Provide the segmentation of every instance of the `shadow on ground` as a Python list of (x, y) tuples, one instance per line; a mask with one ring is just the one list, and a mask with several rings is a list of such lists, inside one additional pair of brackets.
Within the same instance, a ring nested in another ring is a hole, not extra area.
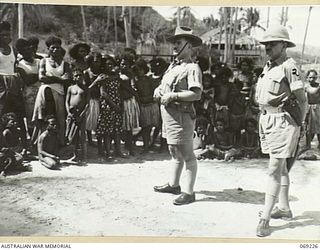
[(207, 196), (203, 198), (196, 201), (203, 202), (207, 201), (218, 202), (233, 202), (242, 203), (259, 204), (263, 204), (264, 202), (264, 193), (259, 192), (251, 190), (231, 189), (225, 189), (222, 191), (200, 191), (196, 193), (201, 194)]
[(293, 229), (294, 228), (312, 226), (320, 226), (320, 211), (304, 211), (302, 215), (296, 216), (292, 218), (289, 222), (283, 225), (279, 226), (274, 226), (270, 227), (273, 232), (289, 228)]

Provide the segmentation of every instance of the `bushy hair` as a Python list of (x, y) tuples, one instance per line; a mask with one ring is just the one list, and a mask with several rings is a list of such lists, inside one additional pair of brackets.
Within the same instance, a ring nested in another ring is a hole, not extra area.
[(197, 117), (195, 124), (195, 128), (202, 126), (206, 128), (209, 124), (209, 123), (208, 119), (207, 119), (203, 117), (199, 117), (198, 119)]
[(316, 74), (314, 75), (318, 75), (317, 71), (315, 69), (311, 69), (307, 71), (306, 76), (308, 77), (311, 72), (312, 74), (312, 72)]
[(262, 67), (258, 67), (254, 69), (253, 72), (254, 73), (258, 76), (260, 76), (263, 71), (263, 68)]
[(96, 58), (100, 58), (101, 61), (102, 59), (102, 54), (100, 52), (94, 51), (96, 52), (89, 53), (91, 54), (86, 57), (86, 62), (88, 63), (89, 67), (91, 67), (93, 63), (93, 62)]
[(245, 63), (248, 65), (249, 69), (250, 72), (253, 68), (253, 60), (250, 58), (246, 57), (244, 58), (238, 63), (237, 68), (240, 69), (241, 69), (242, 64)]
[(142, 69), (145, 75), (146, 74), (147, 74), (149, 70), (149, 68), (146, 62), (146, 61), (141, 58), (139, 59), (135, 62), (135, 63), (133, 67), (134, 73), (137, 74), (138, 70)]
[(208, 70), (209, 66), (209, 61), (208, 57), (201, 56), (197, 56), (196, 59), (196, 61), (200, 68), (203, 73), (205, 71)]
[(21, 38), (17, 40), (15, 44), (15, 46), (18, 52), (21, 54), (21, 53), (23, 50), (24, 49), (30, 46), (31, 45), (29, 41), (25, 39)]
[(30, 36), (32, 37), (27, 38), (27, 41), (33, 46), (38, 46), (39, 45), (39, 41), (38, 37), (34, 36)]
[(225, 66), (224, 66), (219, 69), (217, 77), (225, 76), (229, 78), (232, 77), (233, 73), (231, 69), (229, 67)]
[(59, 38), (55, 36), (50, 36), (50, 38), (49, 36), (45, 42), (46, 46), (49, 47), (54, 44), (59, 44), (61, 47), (62, 42), (63, 41)]

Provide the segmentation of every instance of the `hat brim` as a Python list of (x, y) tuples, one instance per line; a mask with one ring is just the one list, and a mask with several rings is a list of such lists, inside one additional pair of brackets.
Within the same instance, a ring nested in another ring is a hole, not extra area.
[(274, 38), (276, 39), (269, 39), (261, 40), (258, 42), (264, 45), (267, 43), (271, 42), (278, 41), (286, 42), (288, 45), (287, 47), (289, 48), (296, 47), (296, 44), (291, 41), (287, 39), (278, 39)]
[(176, 40), (180, 38), (184, 38), (190, 41), (193, 47), (196, 47), (202, 45), (202, 39), (194, 35), (190, 34), (177, 34), (179, 35), (174, 35), (167, 38), (166, 40), (171, 43), (175, 42)]

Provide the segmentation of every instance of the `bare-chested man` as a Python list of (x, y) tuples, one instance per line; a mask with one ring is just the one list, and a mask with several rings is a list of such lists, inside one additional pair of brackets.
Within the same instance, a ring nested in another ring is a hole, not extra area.
[(77, 160), (85, 162), (87, 158), (87, 150), (86, 139), (85, 135), (86, 129), (85, 125), (86, 125), (85, 115), (87, 110), (89, 101), (88, 99), (88, 95), (84, 80), (83, 73), (80, 69), (75, 69), (73, 72), (73, 80), (75, 84), (69, 87), (67, 91), (66, 102), (66, 109), (68, 114), (67, 123), (67, 131), (66, 131), (69, 142), (75, 145), (75, 154)]
[(38, 154), (40, 163), (44, 166), (50, 169), (59, 169), (60, 165), (60, 159), (58, 155), (59, 148), (59, 144), (57, 132), (57, 123), (55, 118), (52, 114), (46, 118), (47, 125), (48, 123), (47, 128), (40, 136), (38, 140)]

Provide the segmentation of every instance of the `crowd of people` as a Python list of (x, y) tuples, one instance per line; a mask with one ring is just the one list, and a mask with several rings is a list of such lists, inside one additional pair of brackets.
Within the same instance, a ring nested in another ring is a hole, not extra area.
[[(305, 87), (295, 62), (287, 57), (286, 49), (296, 45), (290, 40), (286, 29), (282, 27), (267, 31), (263, 41), (269, 60), (264, 68), (255, 66), (251, 58), (243, 58), (234, 70), (226, 64), (218, 62), (210, 67), (208, 58), (193, 54), (193, 48), (202, 44), (201, 39), (192, 34), (192, 30), (185, 27), (177, 27), (175, 34), (167, 39), (173, 43), (174, 51), (171, 63), (159, 56), (147, 61), (137, 55), (133, 49), (127, 47), (117, 56), (103, 55), (98, 51), (92, 51), (87, 43), (77, 43), (67, 50), (63, 48), (61, 39), (53, 35), (46, 39), (47, 55), (43, 57), (37, 54), (39, 41), (36, 37), (20, 38), (12, 43), (10, 23), (3, 21), (0, 25), (0, 114), (1, 118), (0, 151), (1, 174), (5, 174), (11, 168), (26, 170), (24, 162), (36, 155), (43, 166), (52, 169), (60, 169), (60, 150), (69, 145), (73, 146), (74, 160), (83, 165), (88, 161), (88, 146), (95, 146), (94, 135), (97, 142), (97, 154), (108, 161), (113, 157), (129, 157), (136, 154), (135, 142), (141, 136), (143, 144), (143, 153), (148, 153), (159, 139), (161, 150), (167, 147), (172, 157), (173, 173), (167, 184), (153, 187), (156, 192), (182, 194), (174, 201), (174, 205), (183, 205), (195, 201), (194, 187), (197, 170), (197, 159), (218, 159), (229, 161), (241, 158), (269, 157), (269, 181), (265, 204), (257, 230), (257, 236), (270, 235), (269, 218), (293, 217), (288, 203), (289, 173), (296, 156), (301, 127), (306, 127), (306, 147), (310, 149), (313, 138), (317, 133), (320, 148), (320, 87), (315, 70), (309, 70), (306, 75), (307, 83)], [(307, 115), (303, 112), (303, 121), (300, 125), (284, 107), (292, 92), (303, 106), (308, 99)], [(187, 172), (187, 190), (181, 193), (180, 178), (184, 165)], [(275, 200), (279, 195), (279, 207), (274, 210)], [(66, 61), (66, 52), (72, 60)], [(134, 133), (139, 128), (139, 133)]]
[[(156, 57), (149, 61), (139, 58), (133, 49), (127, 48), (118, 56), (103, 55), (97, 51), (92, 51), (87, 43), (77, 43), (68, 50), (70, 61), (65, 61), (67, 50), (62, 47), (62, 40), (54, 35), (45, 41), (48, 51), (44, 58), (36, 53), (39, 41), (36, 37), (20, 38), (12, 44), (10, 23), (0, 22), (0, 46), (1, 52), (0, 68), (1, 82), (0, 114), (2, 118), (2, 131), (1, 146), (8, 155), (8, 148), (16, 158), (11, 165), (28, 158), (29, 154), (37, 152), (40, 160), (47, 168), (59, 168), (58, 160), (58, 150), (69, 144), (75, 145), (75, 160), (85, 164), (87, 160), (87, 144), (94, 145), (92, 137), (93, 132), (97, 140), (97, 153), (109, 161), (111, 152), (116, 157), (135, 155), (134, 144), (140, 135), (143, 142), (143, 153), (147, 153), (159, 137), (162, 150), (166, 147), (166, 140), (161, 137), (162, 119), (160, 112), (160, 104), (153, 95), (170, 63), (162, 58)], [(230, 161), (241, 157), (250, 158), (264, 157), (260, 149), (258, 130), (259, 105), (255, 99), (256, 84), (262, 71), (262, 67), (256, 67), (250, 58), (243, 58), (234, 70), (219, 61), (209, 68), (208, 58), (195, 55), (192, 60), (198, 64), (201, 70), (203, 89), (200, 100), (194, 101), (196, 125), (193, 135), (193, 148), (197, 159), (214, 158)], [(306, 76), (310, 83), (307, 88), (310, 106), (306, 120), (307, 128), (307, 148), (316, 133), (319, 138), (320, 133), (318, 124), (320, 120), (318, 108), (319, 85), (316, 81), (317, 75), (316, 70), (310, 70)], [(122, 150), (120, 141), (124, 141), (126, 154)], [(140, 128), (138, 135), (133, 136), (133, 130)], [(46, 144), (50, 144), (50, 149), (45, 150)], [(46, 132), (52, 131), (45, 136)]]

